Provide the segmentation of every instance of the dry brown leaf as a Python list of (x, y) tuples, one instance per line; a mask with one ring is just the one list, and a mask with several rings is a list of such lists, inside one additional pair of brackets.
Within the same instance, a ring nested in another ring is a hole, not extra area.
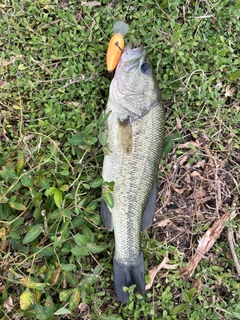
[(8, 61), (4, 59), (1, 59), (0, 61), (0, 65), (1, 63), (3, 67), (7, 66), (14, 63), (15, 62), (15, 58), (12, 59)]
[(146, 286), (146, 290), (150, 289), (152, 286), (156, 275), (160, 270), (164, 268), (165, 269), (176, 269), (177, 267), (177, 265), (169, 265), (166, 263), (170, 260), (166, 257), (164, 257), (163, 261), (157, 266), (153, 268), (153, 269), (149, 271), (150, 279), (150, 284), (149, 282)]
[(160, 279), (167, 278), (167, 277), (169, 273), (168, 271), (166, 272), (160, 276)]
[(89, 308), (88, 305), (89, 304), (81, 303), (78, 305), (78, 309), (80, 310), (80, 314), (81, 313), (88, 311)]
[(182, 144), (178, 144), (178, 149), (192, 149), (192, 147), (195, 147), (196, 148), (200, 146), (198, 142), (190, 141), (189, 142)]
[(194, 281), (192, 287), (196, 288), (197, 291), (200, 291), (202, 284), (202, 282), (201, 277), (195, 280)]
[(72, 104), (74, 107), (78, 107), (79, 103), (80, 102), (77, 102), (73, 101)]
[(87, 7), (92, 7), (99, 6), (102, 4), (100, 2), (92, 1), (88, 2), (82, 1), (82, 4), (86, 6)]
[(3, 286), (0, 286), (0, 292), (4, 292), (6, 288), (5, 285), (1, 285)]
[(192, 193), (189, 197), (189, 199), (195, 199), (193, 200), (201, 199), (206, 196), (206, 191), (203, 189), (199, 189), (201, 190), (197, 190)]
[(177, 129), (181, 129), (182, 128), (181, 121), (179, 118), (176, 118), (176, 125)]
[(204, 158), (203, 160), (202, 160), (198, 162), (194, 165), (194, 168), (204, 168), (206, 162)]
[(194, 171), (190, 173), (191, 177), (199, 177), (201, 180), (202, 178), (199, 172), (198, 171)]
[(186, 189), (187, 188), (182, 188), (180, 189), (173, 187), (174, 191), (178, 193), (178, 194), (182, 194)]
[(232, 90), (230, 85), (227, 85), (225, 95), (225, 97), (229, 97), (233, 95), (234, 91), (235, 90)]
[(0, 86), (1, 88), (5, 88), (8, 84), (8, 82), (1, 80), (0, 81)]
[(180, 270), (180, 275), (185, 279), (186, 279), (190, 278), (193, 274), (198, 264), (201, 260), (203, 258), (205, 258), (205, 255), (213, 245), (218, 237), (219, 237), (224, 227), (226, 221), (230, 219), (233, 219), (236, 215), (235, 211), (229, 215), (229, 213), (224, 214), (221, 219), (217, 220), (210, 229), (206, 231), (206, 232), (200, 240), (194, 256), (191, 258), (187, 267)]
[(11, 296), (10, 295), (4, 303), (4, 306), (7, 310), (9, 313), (12, 309), (13, 307), (13, 300)]
[(165, 219), (153, 225), (153, 227), (164, 227), (171, 223), (171, 220), (169, 219)]
[(58, 280), (60, 274), (61, 268), (57, 268), (54, 273), (54, 275), (51, 282), (51, 285), (55, 285)]
[(181, 167), (184, 163), (185, 162), (187, 161), (189, 156), (187, 155), (185, 155), (181, 160), (179, 163)]
[(191, 181), (190, 175), (187, 173), (184, 180), (185, 180), (186, 183), (187, 181), (188, 185)]
[(163, 261), (157, 266), (151, 270), (149, 270), (150, 280), (150, 284), (149, 282), (146, 286), (146, 290), (150, 289), (152, 287), (154, 279), (156, 275), (164, 266), (169, 260), (167, 257), (164, 257)]

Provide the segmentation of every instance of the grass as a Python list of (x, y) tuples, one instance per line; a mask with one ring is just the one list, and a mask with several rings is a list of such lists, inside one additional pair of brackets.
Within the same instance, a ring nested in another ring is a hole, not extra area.
[[(0, 74), (0, 151), (1, 157), (0, 182), (0, 319), (184, 319), (240, 319), (240, 287), (239, 276), (230, 250), (229, 233), (235, 240), (234, 249), (238, 262), (240, 254), (238, 243), (240, 236), (239, 205), (240, 137), (239, 114), (239, 64), (239, 1), (134, 1), (123, 2), (106, 0), (101, 2), (51, 1), (5, 0), (0, 3)], [(169, 265), (158, 273), (145, 301), (140, 301), (132, 294), (129, 304), (121, 305), (116, 299), (113, 286), (112, 265), (114, 242), (113, 235), (103, 227), (99, 212), (99, 203), (101, 199), (101, 169), (106, 141), (104, 112), (108, 96), (109, 81), (105, 76), (105, 54), (114, 21), (123, 19), (131, 26), (125, 40), (146, 46), (156, 72), (166, 108), (167, 137), (159, 174), (158, 208), (153, 226), (143, 234), (143, 247), (147, 270), (151, 270), (167, 256)], [(187, 265), (204, 233), (226, 212), (238, 214), (233, 220), (229, 221), (220, 236), (198, 265), (192, 277), (184, 280), (179, 271)]]

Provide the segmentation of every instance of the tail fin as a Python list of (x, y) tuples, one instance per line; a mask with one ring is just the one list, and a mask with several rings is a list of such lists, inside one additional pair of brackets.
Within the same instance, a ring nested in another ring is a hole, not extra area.
[(136, 292), (137, 292), (144, 296), (145, 294), (145, 290), (144, 267), (144, 262), (143, 253), (141, 252), (135, 264), (130, 266), (119, 263), (114, 257), (114, 280), (116, 293), (118, 298), (120, 302), (124, 303), (128, 302), (129, 298), (129, 293), (123, 291), (123, 287), (129, 287), (135, 284), (136, 284)]

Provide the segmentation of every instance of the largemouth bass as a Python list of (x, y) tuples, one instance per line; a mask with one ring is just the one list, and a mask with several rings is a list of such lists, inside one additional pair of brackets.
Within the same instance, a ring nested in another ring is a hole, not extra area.
[(156, 182), (160, 158), (163, 146), (164, 134), (164, 113), (161, 96), (146, 50), (142, 47), (132, 49), (130, 45), (127, 45), (118, 64), (115, 75), (111, 83), (107, 109), (112, 111), (107, 121), (109, 154), (105, 155), (102, 175), (105, 182), (114, 182), (114, 189), (112, 193), (114, 201), (114, 208), (109, 208), (103, 200), (101, 206), (101, 212), (103, 221), (108, 230), (114, 230), (115, 242), (114, 267), (114, 278), (115, 288), (119, 301), (124, 303), (129, 300), (129, 293), (123, 291), (123, 287), (127, 287), (136, 284), (136, 291), (144, 295), (145, 293), (144, 262), (143, 253), (141, 249), (141, 232), (151, 225), (155, 211), (157, 190)]

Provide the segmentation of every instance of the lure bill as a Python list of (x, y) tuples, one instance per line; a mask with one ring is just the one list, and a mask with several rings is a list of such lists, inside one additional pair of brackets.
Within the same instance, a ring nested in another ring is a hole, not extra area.
[(127, 24), (121, 21), (117, 21), (113, 26), (114, 34), (109, 43), (107, 51), (106, 58), (107, 71), (109, 72), (113, 72), (117, 65), (119, 61), (123, 51), (124, 47), (124, 37), (128, 31), (128, 27), (129, 28)]

